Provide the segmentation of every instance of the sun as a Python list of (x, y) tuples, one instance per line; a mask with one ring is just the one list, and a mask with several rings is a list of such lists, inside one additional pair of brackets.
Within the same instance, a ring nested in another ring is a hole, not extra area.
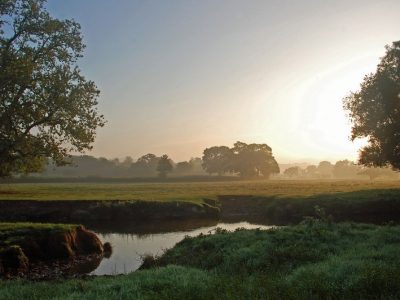
[(376, 63), (376, 58), (370, 57), (369, 59), (365, 59), (336, 66), (327, 72), (322, 74), (308, 83), (302, 102), (304, 111), (309, 117), (305, 122), (303, 128), (310, 141), (318, 148), (324, 152), (329, 149), (333, 156), (347, 154), (353, 158), (360, 148), (366, 144), (366, 139), (359, 139), (354, 142), (350, 141), (351, 129), (351, 124), (343, 107), (343, 98), (348, 95), (351, 91), (356, 91), (360, 88), (360, 84), (366, 74), (374, 70)]

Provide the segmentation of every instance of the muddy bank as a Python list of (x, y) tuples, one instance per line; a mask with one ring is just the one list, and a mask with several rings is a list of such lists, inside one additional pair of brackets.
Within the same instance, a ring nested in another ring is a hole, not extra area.
[(383, 192), (377, 196), (361, 196), (355, 191), (354, 193), (343, 193), (331, 195), (319, 195), (311, 197), (286, 198), (270, 197), (259, 197), (248, 195), (226, 195), (218, 197), (218, 201), (221, 206), (221, 211), (220, 218), (224, 221), (244, 221), (261, 222), (262, 224), (279, 225), (297, 224), (302, 221), (307, 217), (321, 218), (319, 209), (322, 209), (324, 214), (335, 222), (341, 222), (346, 221), (367, 223), (382, 224), (390, 222), (400, 223), (400, 198), (398, 193)]
[(64, 230), (59, 227), (52, 228), (48, 225), (37, 225), (21, 223), (11, 224), (10, 228), (0, 231), (0, 277), (25, 277), (30, 278), (51, 277), (55, 274), (63, 275), (71, 269), (79, 264), (91, 262), (93, 269), (99, 264), (104, 253), (103, 245), (97, 235), (82, 226), (78, 226), (66, 225)]
[(136, 223), (151, 220), (193, 219), (195, 218), (200, 219), (204, 218), (213, 219), (218, 218), (220, 209), (216, 206), (206, 203), (198, 204), (187, 202), (125, 201), (106, 201), (80, 200), (72, 201), (68, 200), (46, 201), (14, 200), (4, 200), (0, 202), (0, 221), (16, 221), (82, 223), (85, 224), (123, 220), (129, 222)]
[(343, 193), (314, 195), (309, 197), (293, 197), (238, 195), (219, 195), (216, 200), (210, 199), (204, 199), (202, 204), (179, 201), (162, 202), (152, 201), (66, 200), (48, 201), (18, 200), (0, 200), (0, 221), (17, 221), (78, 223), (106, 229), (110, 226), (119, 228), (122, 222), (124, 228), (129, 224), (135, 228), (145, 224), (157, 224), (168, 221), (186, 221), (201, 220), (231, 222), (248, 221), (262, 224), (275, 225), (297, 224), (307, 217), (319, 217), (315, 207), (321, 207), (335, 222), (346, 221), (373, 223), (379, 224), (392, 221), (400, 223), (400, 189), (388, 189), (384, 190), (365, 190)]

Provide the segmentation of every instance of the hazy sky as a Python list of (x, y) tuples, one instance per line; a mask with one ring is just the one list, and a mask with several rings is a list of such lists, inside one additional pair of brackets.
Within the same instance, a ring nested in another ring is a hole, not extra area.
[(60, 18), (73, 18), (81, 24), (87, 49), (79, 65), (88, 79), (94, 80), (101, 90), (99, 108), (109, 122), (100, 130), (91, 155), (110, 157), (139, 156), (150, 152), (160, 155), (166, 153), (176, 161), (188, 159), (192, 156), (200, 156), (204, 148), (215, 145), (231, 145), (236, 141), (266, 143), (271, 146), (278, 162), (318, 161), (323, 159), (336, 160), (344, 158), (355, 159), (360, 143), (353, 144), (349, 140), (350, 128), (342, 108), (342, 98), (351, 90), (357, 89), (364, 75), (374, 70), (384, 51), (384, 45), (400, 39), (400, 0), (304, 1), (267, 0), (259, 1), (244, 0), (182, 1), (162, 0), (158, 1), (108, 0), (49, 0), (48, 7), (52, 14)]

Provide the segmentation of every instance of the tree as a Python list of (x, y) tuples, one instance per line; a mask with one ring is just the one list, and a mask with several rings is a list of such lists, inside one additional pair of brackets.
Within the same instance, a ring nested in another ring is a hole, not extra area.
[(190, 162), (186, 161), (181, 161), (183, 162), (178, 162), (175, 167), (175, 172), (182, 175), (182, 174), (186, 174), (190, 173), (193, 169), (193, 166)]
[(313, 165), (310, 165), (306, 167), (305, 172), (306, 176), (310, 177), (314, 177), (317, 176), (317, 166)]
[(332, 176), (333, 165), (328, 161), (321, 161), (318, 166), (317, 169), (317, 171), (321, 177), (326, 178), (328, 178)]
[(393, 42), (391, 46), (386, 46), (386, 53), (379, 63), (375, 72), (365, 76), (360, 88), (357, 92), (353, 92), (343, 100), (343, 104), (349, 115), (352, 126), (351, 139), (366, 137), (369, 144), (360, 150), (359, 161), (362, 164), (368, 166), (383, 166), (390, 165), (395, 169), (400, 170), (400, 64), (400, 41)]
[(280, 172), (279, 167), (275, 159), (272, 154), (272, 149), (266, 144), (247, 144), (239, 141), (234, 144), (234, 146), (232, 150), (234, 154), (233, 171), (239, 173), (240, 176), (249, 178), (254, 177), (263, 176), (269, 178), (271, 174), (275, 174)]
[(148, 153), (148, 154), (141, 156), (135, 163), (131, 165), (131, 171), (137, 176), (155, 176), (157, 171), (158, 161), (159, 163), (160, 158), (155, 155), (151, 153)]
[(348, 160), (340, 160), (342, 161), (337, 161), (334, 166), (332, 171), (333, 175), (337, 178), (352, 178), (356, 177), (360, 170), (360, 167)]
[(283, 174), (288, 177), (296, 177), (300, 175), (301, 171), (299, 167), (295, 166), (296, 167), (291, 167), (285, 170)]
[(69, 151), (82, 152), (90, 149), (95, 137), (96, 129), (104, 125), (104, 117), (98, 113), (97, 106), (98, 90), (94, 82), (86, 80), (76, 64), (84, 49), (79, 24), (72, 20), (59, 20), (51, 17), (44, 7), (45, 0), (6, 0), (0, 2), (0, 177), (8, 176), (15, 172), (31, 172), (40, 170), (46, 157), (50, 157), (57, 165), (66, 164)]
[(172, 171), (173, 167), (173, 165), (171, 159), (169, 159), (168, 155), (164, 154), (166, 155), (162, 155), (158, 162), (157, 170), (159, 173), (159, 177), (162, 178), (166, 178), (167, 174), (168, 173)]
[(215, 146), (210, 148), (206, 148), (203, 152), (202, 162), (203, 161), (202, 165), (205, 171), (210, 174), (216, 173), (220, 176), (227, 172), (231, 171), (232, 167), (232, 162), (233, 154), (232, 150), (228, 147), (224, 146)]
[(398, 174), (389, 168), (382, 168), (372, 167), (368, 167), (358, 173), (358, 175), (365, 175), (369, 177), (371, 181), (379, 177), (384, 177), (392, 179), (396, 179), (398, 178)]

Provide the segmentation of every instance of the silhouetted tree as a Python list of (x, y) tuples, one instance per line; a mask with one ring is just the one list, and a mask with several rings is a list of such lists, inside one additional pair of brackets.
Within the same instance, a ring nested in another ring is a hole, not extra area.
[(162, 155), (158, 162), (157, 170), (160, 178), (166, 178), (167, 174), (168, 173), (172, 171), (173, 167), (172, 161), (169, 159), (168, 155)]
[(126, 156), (124, 160), (120, 163), (121, 166), (125, 168), (130, 168), (132, 166), (133, 162), (134, 162), (132, 157), (130, 156)]
[(182, 174), (186, 174), (190, 173), (193, 169), (193, 165), (190, 162), (184, 161), (180, 162), (178, 162), (175, 167), (175, 172), (182, 175)]
[(202, 165), (205, 171), (210, 174), (216, 173), (221, 176), (223, 174), (232, 170), (233, 154), (232, 150), (228, 147), (224, 146), (213, 146), (215, 147), (208, 148), (204, 150), (202, 160)]
[(360, 153), (359, 162), (364, 165), (369, 166), (385, 166), (389, 164), (396, 169), (400, 169), (400, 60), (400, 41), (393, 42), (391, 46), (386, 46), (386, 53), (378, 65), (376, 72), (365, 76), (359, 91), (352, 93), (343, 100), (344, 108), (348, 111), (350, 119), (353, 125), (351, 138), (353, 140), (360, 137), (366, 137), (368, 140), (368, 145), (361, 149)]
[(285, 170), (283, 174), (288, 177), (298, 177), (300, 175), (301, 171), (299, 167), (295, 166), (296, 167), (291, 167)]
[(32, 172), (40, 170), (49, 156), (56, 165), (66, 164), (69, 151), (81, 152), (91, 149), (97, 127), (104, 125), (104, 117), (97, 112), (97, 99), (99, 92), (94, 83), (85, 79), (76, 64), (84, 49), (79, 24), (72, 20), (59, 20), (51, 17), (44, 7), (45, 0), (7, 0), (0, 3), (0, 177), (8, 176), (15, 172)]
[(239, 141), (234, 144), (232, 150), (234, 154), (233, 161), (233, 171), (238, 173), (242, 177), (252, 177), (263, 176), (269, 178), (271, 174), (275, 174), (280, 172), (279, 167), (275, 159), (272, 155), (272, 149), (266, 144), (247, 144)]
[(160, 158), (155, 155), (151, 153), (148, 153), (148, 154), (141, 156), (135, 163), (131, 165), (131, 169), (132, 173), (136, 176), (145, 176), (143, 177), (152, 176), (156, 176), (157, 170), (158, 162)]

